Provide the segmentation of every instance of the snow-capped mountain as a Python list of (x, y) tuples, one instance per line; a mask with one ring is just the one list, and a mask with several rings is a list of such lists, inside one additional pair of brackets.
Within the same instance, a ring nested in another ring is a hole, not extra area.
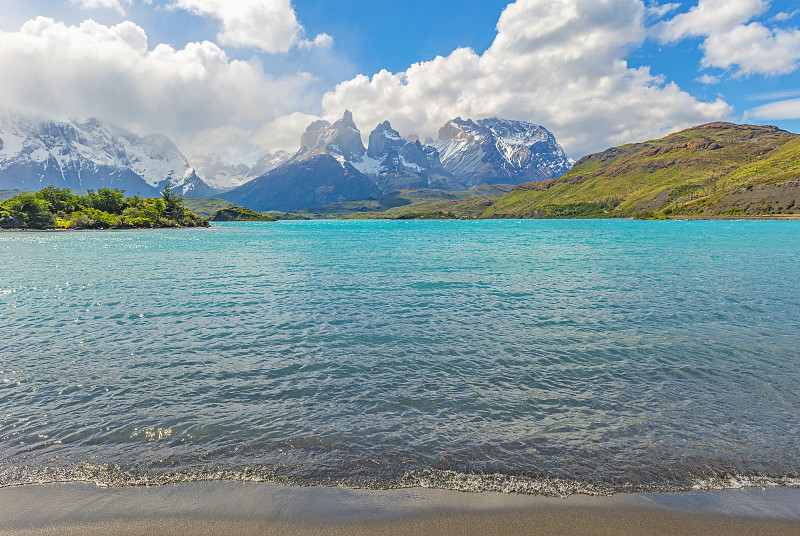
[(369, 137), (369, 147), (362, 161), (355, 165), (361, 172), (374, 177), (378, 186), (385, 192), (412, 186), (419, 186), (443, 189), (460, 189), (464, 187), (448, 173), (443, 167), (436, 149), (428, 145), (423, 145), (417, 140), (410, 142), (393, 129), (388, 121), (384, 121), (373, 130)]
[(261, 176), (220, 197), (256, 210), (291, 210), (368, 197), (411, 186), (456, 190), (465, 189), (485, 183), (517, 184), (556, 177), (569, 170), (574, 162), (564, 152), (551, 133), (543, 127), (531, 123), (493, 118), (475, 122), (458, 118), (447, 123), (440, 131), (440, 140), (423, 145), (415, 135), (405, 139), (385, 121), (372, 130), (366, 149), (350, 111), (345, 111), (342, 118), (333, 123), (322, 120), (313, 122), (301, 136), (301, 149), (284, 163)]
[(185, 195), (206, 195), (212, 191), (196, 174), (178, 148), (165, 135), (155, 134), (140, 137), (122, 128), (102, 123), (95, 119), (60, 122), (36, 120), (5, 112), (0, 117), (0, 188), (37, 190), (47, 186), (64, 187), (83, 190), (112, 187), (124, 189), (128, 194), (155, 195), (166, 185)]
[(200, 178), (208, 185), (219, 190), (229, 190), (239, 186), (279, 166), (288, 160), (293, 155), (284, 151), (264, 154), (252, 167), (242, 163), (234, 164), (221, 160), (218, 154), (196, 155), (191, 157), (189, 163), (195, 170)]
[(443, 167), (468, 188), (483, 183), (500, 183), (517, 184), (533, 181), (540, 181), (560, 176), (570, 169), (575, 162), (565, 153), (552, 134), (542, 126), (527, 122), (492, 118), (475, 121), (468, 119), (464, 120), (459, 117), (447, 122), (439, 131), (439, 140), (432, 143), (439, 152)]

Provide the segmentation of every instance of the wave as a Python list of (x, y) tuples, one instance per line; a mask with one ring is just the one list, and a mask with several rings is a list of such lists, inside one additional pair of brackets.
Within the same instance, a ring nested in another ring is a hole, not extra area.
[(101, 465), (84, 464), (73, 468), (46, 468), (34, 469), (19, 467), (0, 469), (0, 487), (77, 482), (92, 483), (100, 487), (154, 486), (180, 483), (221, 481), (265, 483), (292, 486), (317, 486), (383, 490), (390, 489), (423, 488), (473, 492), (492, 492), (566, 498), (572, 495), (607, 496), (623, 493), (654, 493), (778, 487), (800, 488), (800, 472), (785, 475), (733, 474), (696, 478), (685, 481), (666, 480), (662, 482), (593, 482), (542, 476), (511, 475), (499, 473), (485, 474), (433, 469), (412, 470), (393, 480), (387, 481), (376, 478), (294, 478), (267, 468), (250, 468), (236, 469), (206, 468), (182, 472), (160, 473), (127, 469), (114, 465)]

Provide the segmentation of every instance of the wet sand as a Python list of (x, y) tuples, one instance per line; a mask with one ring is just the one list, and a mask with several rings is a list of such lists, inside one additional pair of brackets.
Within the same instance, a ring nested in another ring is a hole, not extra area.
[(127, 534), (312, 535), (326, 534), (369, 535), (397, 534), (420, 535), (528, 535), (551, 534), (576, 535), (654, 535), (659, 534), (800, 535), (800, 489), (779, 488), (655, 494), (636, 494), (607, 497), (574, 496), (564, 499), (490, 493), (466, 493), (442, 490), (413, 489), (381, 491), (309, 487), (288, 487), (259, 483), (213, 482), (180, 484), (155, 487), (99, 488), (91, 484), (61, 484), (0, 488), (0, 534), (29, 535)]

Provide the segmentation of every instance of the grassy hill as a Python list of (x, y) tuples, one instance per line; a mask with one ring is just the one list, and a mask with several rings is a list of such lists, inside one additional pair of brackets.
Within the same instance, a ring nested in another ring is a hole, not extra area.
[(183, 206), (202, 218), (210, 220), (217, 211), (233, 206), (233, 203), (222, 199), (211, 197), (204, 197), (188, 196), (183, 198)]
[(800, 199), (800, 137), (772, 126), (737, 125), (729, 123), (710, 123), (672, 134), (662, 139), (616, 147), (582, 158), (565, 176), (547, 181), (519, 185), (503, 198), (491, 204), (479, 217), (484, 218), (589, 217), (749, 216), (799, 213)]

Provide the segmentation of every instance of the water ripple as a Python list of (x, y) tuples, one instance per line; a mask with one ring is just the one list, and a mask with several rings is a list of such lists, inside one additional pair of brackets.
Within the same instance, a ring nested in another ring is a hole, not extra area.
[(0, 285), (0, 485), (71, 480), (121, 485), (224, 479), (384, 488), (420, 486), (557, 495), (765, 485), (799, 485), (800, 285), (796, 262), (800, 230), (794, 223), (577, 221), (430, 222), (291, 222), (220, 225), (211, 230), (134, 232), (28, 233), (0, 234), (4, 267)]

